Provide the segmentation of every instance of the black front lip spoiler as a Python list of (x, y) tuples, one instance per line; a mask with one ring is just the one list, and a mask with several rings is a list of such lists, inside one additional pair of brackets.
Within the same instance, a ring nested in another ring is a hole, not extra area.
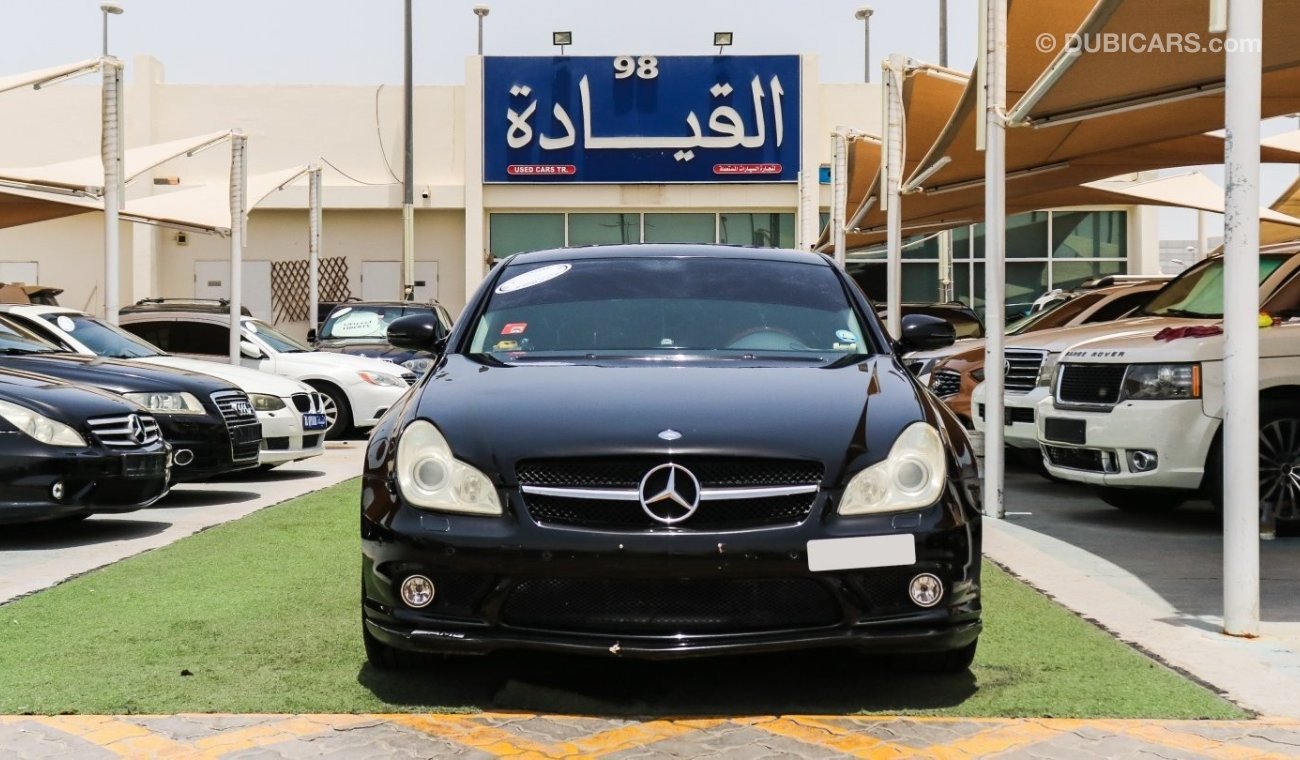
[(873, 653), (913, 653), (946, 651), (961, 648), (976, 640), (983, 627), (979, 620), (947, 624), (916, 624), (891, 630), (869, 627), (837, 628), (701, 638), (622, 638), (614, 634), (552, 634), (493, 630), (488, 636), (460, 628), (441, 630), (393, 628), (365, 618), (364, 625), (370, 635), (386, 645), (404, 650), (432, 653), (482, 655), (501, 650), (527, 650), (651, 660), (669, 660), (708, 656), (756, 654), (822, 648), (856, 649)]

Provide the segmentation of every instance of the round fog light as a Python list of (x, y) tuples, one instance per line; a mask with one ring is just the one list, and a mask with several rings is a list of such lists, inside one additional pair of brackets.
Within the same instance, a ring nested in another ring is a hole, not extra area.
[(400, 593), (403, 600), (410, 608), (423, 608), (433, 601), (435, 594), (434, 584), (427, 577), (420, 575), (413, 575), (406, 578), (401, 584)]
[(942, 599), (944, 591), (942, 582), (937, 576), (927, 573), (914, 576), (909, 585), (909, 596), (915, 604), (922, 607), (931, 607), (935, 605)]
[(54, 500), (62, 500), (65, 493), (65, 487), (62, 481), (56, 481), (51, 488), (51, 494)]

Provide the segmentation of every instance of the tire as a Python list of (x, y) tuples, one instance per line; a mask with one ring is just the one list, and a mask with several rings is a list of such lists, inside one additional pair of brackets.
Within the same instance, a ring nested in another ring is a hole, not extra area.
[(933, 674), (960, 674), (968, 671), (975, 657), (978, 641), (976, 640), (961, 648), (939, 652), (917, 653), (909, 655), (906, 664), (908, 670), (918, 673)]
[[(1279, 465), (1277, 454), (1278, 433), (1283, 433), (1288, 426), (1297, 433), (1296, 443), (1290, 447), (1292, 465), (1300, 462), (1300, 417), (1300, 403), (1287, 400), (1263, 399), (1260, 403), (1260, 454), (1261, 466), (1260, 479), (1261, 525), (1300, 521), (1300, 488), (1292, 479), (1286, 493), (1279, 493), (1280, 470), (1272, 470)], [(1223, 461), (1222, 455), (1223, 443), (1221, 434), (1215, 442), (1207, 459), (1204, 486), (1205, 494), (1217, 510), (1222, 510), (1224, 505)], [(1272, 511), (1271, 519), (1265, 510)]]
[(325, 409), (328, 425), (324, 432), (325, 440), (339, 440), (345, 437), (351, 430), (351, 409), (346, 395), (335, 385), (323, 383), (309, 383), (325, 397)]
[(1189, 494), (1185, 492), (1159, 489), (1103, 487), (1096, 487), (1096, 494), (1103, 502), (1124, 512), (1144, 514), (1155, 514), (1171, 512), (1179, 508), (1187, 499)]

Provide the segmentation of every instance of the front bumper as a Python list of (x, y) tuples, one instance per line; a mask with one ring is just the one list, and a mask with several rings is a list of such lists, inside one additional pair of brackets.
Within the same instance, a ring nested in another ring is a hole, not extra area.
[[(1005, 445), (1017, 448), (1038, 448), (1037, 427), (1037, 407), (1044, 398), (1050, 398), (1050, 389), (1045, 387), (1037, 387), (1026, 394), (1006, 394), (1004, 406), (1004, 439)], [(987, 425), (981, 410), (986, 401), (986, 386), (981, 383), (972, 394), (972, 421), (975, 428), (982, 436), (986, 433)]]
[(303, 413), (294, 409), (291, 403), (284, 409), (272, 412), (258, 412), (258, 419), (262, 426), (262, 439), (258, 462), (263, 465), (288, 463), (320, 455), (324, 452), (324, 430), (304, 430)]
[[(516, 497), (502, 518), (457, 517), (399, 507), (387, 526), (362, 518), (363, 614), (368, 633), (390, 646), (417, 651), (478, 654), (517, 648), (627, 657), (669, 658), (823, 647), (845, 647), (884, 652), (921, 652), (957, 649), (975, 640), (980, 631), (979, 523), (956, 520), (943, 504), (918, 513), (850, 518), (824, 517), (824, 495), (803, 524), (733, 532), (648, 531), (622, 532), (541, 526), (527, 517)], [(915, 540), (916, 562), (912, 565), (814, 572), (808, 568), (807, 541), (817, 539), (910, 534)], [(401, 580), (415, 572), (428, 576), (436, 586), (434, 602), (419, 611), (403, 605), (398, 590)], [(924, 571), (942, 580), (946, 592), (937, 605), (923, 609), (908, 598), (907, 583)], [(362, 501), (375, 495), (368, 478)]]
[[(1141, 401), (1124, 401), (1107, 411), (1086, 411), (1058, 408), (1050, 397), (1040, 403), (1037, 417), (1046, 466), (1051, 474), (1062, 479), (1112, 487), (1143, 487), (1188, 490), (1198, 489), (1202, 484), (1208, 454), (1221, 420), (1204, 415), (1201, 400)], [(1047, 436), (1046, 427), (1049, 419), (1082, 421), (1084, 442), (1054, 440)], [(1140, 451), (1156, 454), (1156, 467), (1140, 473), (1134, 468), (1133, 454)]]
[(197, 415), (177, 415), (155, 414), (163, 436), (173, 448), (174, 464), (172, 474), (173, 482), (188, 482), (204, 480), (227, 473), (255, 467), (259, 464), (257, 445), (249, 443), (261, 439), (260, 426), (254, 424), (237, 427), (228, 427), (225, 421), (211, 414)]
[(400, 387), (378, 386), (363, 382), (359, 382), (345, 388), (351, 408), (354, 427), (361, 428), (373, 427), (388, 409), (404, 396), (410, 386)]
[[(72, 449), (44, 446), (26, 441), (5, 441), (0, 456), (0, 524), (35, 522), (87, 514), (131, 512), (151, 505), (167, 494), (170, 474), (170, 447), (161, 441), (137, 451), (122, 453), (93, 448)], [(56, 483), (62, 486), (62, 498), (54, 498)]]

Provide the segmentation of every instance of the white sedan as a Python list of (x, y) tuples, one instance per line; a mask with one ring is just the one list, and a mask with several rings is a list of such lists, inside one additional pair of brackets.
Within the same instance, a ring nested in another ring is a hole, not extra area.
[(306, 384), (261, 371), (170, 355), (130, 333), (116, 327), (97, 317), (69, 308), (38, 305), (3, 305), (0, 309), (23, 322), (37, 333), (75, 353), (131, 360), (185, 371), (205, 373), (232, 383), (248, 393), (262, 427), (263, 437), (258, 463), (267, 468), (320, 455), (324, 450), (324, 433), (328, 425), (325, 397)]
[[(328, 423), (326, 435), (330, 439), (342, 437), (353, 427), (361, 429), (373, 427), (387, 410), (401, 398), (416, 380), (415, 374), (393, 363), (370, 358), (315, 351), (256, 318), (243, 317), (241, 327), (242, 365), (307, 383), (322, 394)], [(213, 362), (228, 362), (229, 314), (222, 312), (164, 308), (123, 314), (120, 319), (123, 328), (168, 352)]]

